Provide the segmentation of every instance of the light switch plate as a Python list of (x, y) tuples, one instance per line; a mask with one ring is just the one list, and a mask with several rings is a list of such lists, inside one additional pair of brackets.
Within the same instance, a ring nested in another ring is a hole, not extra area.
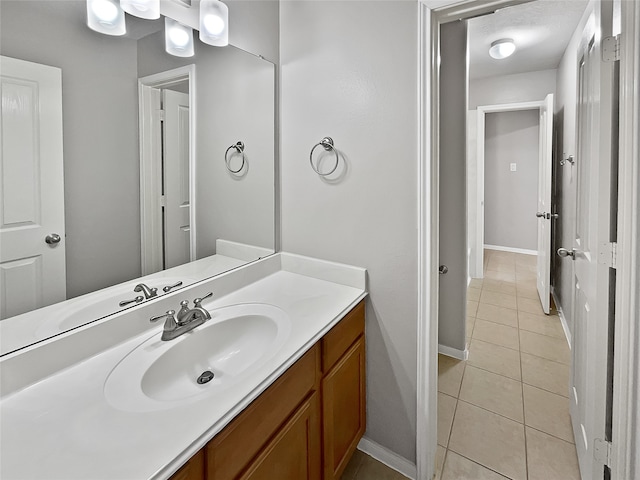
[(517, 171), (517, 164), (515, 163), (510, 163), (510, 171), (513, 172)]

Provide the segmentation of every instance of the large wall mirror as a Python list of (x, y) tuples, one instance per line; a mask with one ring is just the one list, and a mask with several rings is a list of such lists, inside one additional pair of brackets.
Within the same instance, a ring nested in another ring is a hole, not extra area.
[[(0, 355), (116, 312), (150, 301), (165, 293), (220, 273), (275, 252), (275, 65), (260, 57), (233, 47), (214, 47), (200, 43), (195, 32), (195, 56), (183, 59), (164, 52), (164, 20), (143, 20), (127, 16), (127, 35), (119, 37), (102, 35), (87, 28), (85, 0), (1, 0), (0, 5), (0, 53), (2, 57), (2, 124), (0, 217)], [(62, 112), (56, 117), (42, 101), (58, 87)], [(63, 219), (56, 227), (40, 226), (49, 210)], [(140, 282), (157, 291), (153, 297), (143, 288), (134, 289)], [(52, 66), (62, 80), (48, 80)], [(59, 164), (60, 181), (52, 169)], [(46, 254), (57, 254), (57, 260), (48, 260)]]

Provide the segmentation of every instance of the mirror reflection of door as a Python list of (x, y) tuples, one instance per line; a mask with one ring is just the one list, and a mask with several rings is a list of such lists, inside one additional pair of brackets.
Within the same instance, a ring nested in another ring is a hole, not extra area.
[(0, 209), (0, 320), (66, 299), (65, 234), (64, 212), (61, 69), (2, 56), (0, 60), (2, 109), (0, 142), (1, 146), (0, 161), (1, 182)]
[(162, 167), (163, 199), (163, 268), (169, 268), (189, 262), (190, 258), (190, 228), (189, 161), (189, 94), (165, 89), (162, 96), (163, 100), (164, 121), (162, 123), (163, 130)]

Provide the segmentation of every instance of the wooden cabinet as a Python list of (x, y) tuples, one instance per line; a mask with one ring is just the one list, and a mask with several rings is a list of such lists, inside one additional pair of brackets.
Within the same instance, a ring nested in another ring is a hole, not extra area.
[(339, 479), (365, 430), (365, 387), (364, 304), (362, 301), (266, 390), (178, 471), (170, 480), (320, 480)]

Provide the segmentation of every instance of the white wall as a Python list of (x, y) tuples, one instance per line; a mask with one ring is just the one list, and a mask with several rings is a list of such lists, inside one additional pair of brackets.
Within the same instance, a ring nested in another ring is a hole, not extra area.
[[(417, 258), (417, 207), (418, 193), (417, 170), (417, 2), (296, 1), (281, 3), (281, 154), (282, 247), (286, 251), (367, 267), (370, 296), (367, 300), (367, 437), (415, 463), (416, 406)], [(347, 171), (337, 181), (323, 181), (309, 166), (309, 151), (326, 135), (333, 137)]]
[[(535, 216), (538, 194), (539, 140), (540, 126), (539, 109), (531, 110), (490, 113), (485, 115), (485, 213), (484, 244), (537, 251), (537, 228), (538, 220)], [(516, 163), (516, 172), (510, 171), (511, 163)]]
[(504, 75), (471, 80), (469, 86), (469, 109), (474, 110), (479, 106), (544, 100), (547, 94), (556, 92), (556, 79), (557, 69), (544, 70), (510, 75)]

